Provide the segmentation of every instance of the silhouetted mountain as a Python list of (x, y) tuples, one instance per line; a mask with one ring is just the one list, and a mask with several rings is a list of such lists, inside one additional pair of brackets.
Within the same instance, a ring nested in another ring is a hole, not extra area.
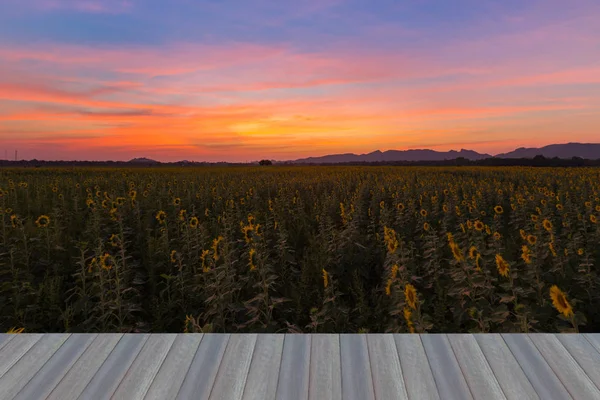
[(128, 163), (143, 164), (157, 164), (160, 162), (151, 159), (142, 157), (143, 158), (135, 158), (129, 161), (128, 162)]
[(582, 143), (569, 143), (565, 144), (554, 144), (539, 148), (519, 148), (510, 152), (496, 155), (495, 158), (532, 158), (538, 155), (541, 155), (547, 158), (552, 158), (556, 157), (564, 159), (568, 158), (577, 157), (585, 159), (600, 159), (600, 144)]
[(321, 156), (323, 157), (311, 157), (292, 161), (295, 163), (337, 163), (360, 162), (382, 162), (405, 161), (436, 161), (451, 160), (461, 158), (469, 160), (479, 160), (492, 157), (491, 155), (478, 153), (474, 151), (462, 149), (459, 151), (452, 150), (447, 152), (441, 152), (428, 149), (415, 149), (413, 150), (390, 150), (383, 152), (378, 150), (371, 153), (358, 155), (351, 153)]

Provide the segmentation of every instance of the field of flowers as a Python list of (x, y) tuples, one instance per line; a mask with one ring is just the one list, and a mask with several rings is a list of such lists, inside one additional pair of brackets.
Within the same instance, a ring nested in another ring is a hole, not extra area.
[(0, 329), (33, 332), (515, 332), (600, 331), (600, 223), (600, 169), (381, 167), (328, 167), (160, 168), (56, 168), (0, 169)]

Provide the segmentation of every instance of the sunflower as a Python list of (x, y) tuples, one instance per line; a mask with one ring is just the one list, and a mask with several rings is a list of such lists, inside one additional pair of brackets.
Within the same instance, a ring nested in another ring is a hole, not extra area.
[(524, 261), (527, 264), (531, 264), (532, 260), (531, 259), (531, 252), (529, 248), (525, 245), (523, 245), (522, 248), (522, 253), (521, 257)]
[(198, 227), (199, 223), (199, 221), (197, 217), (194, 216), (190, 218), (189, 224), (190, 228), (195, 229)]
[(556, 257), (557, 255), (554, 245), (554, 243), (549, 241), (548, 246), (553, 256)]
[(469, 250), (469, 257), (470, 259), (474, 259), (477, 253), (478, 253), (476, 248), (475, 246), (471, 246)]
[(172, 250), (170, 254), (170, 259), (171, 263), (176, 263), (177, 261), (177, 252), (176, 250)]
[(510, 270), (508, 262), (499, 254), (496, 254), (495, 258), (498, 271), (501, 276), (508, 277), (509, 270)]
[(553, 227), (552, 223), (547, 219), (544, 219), (542, 223), (543, 226), (546, 231), (551, 232), (551, 231)]
[(409, 329), (410, 333), (414, 333), (415, 332), (414, 327), (414, 325), (411, 319), (412, 313), (408, 307), (404, 307), (403, 313)]
[(119, 239), (117, 235), (113, 234), (112, 234), (109, 240), (110, 244), (114, 247), (117, 247), (119, 242)]
[(126, 199), (123, 197), (117, 197), (116, 200), (116, 205), (120, 206), (124, 205)]
[(327, 288), (329, 283), (329, 276), (328, 272), (324, 269), (322, 269), (323, 283), (324, 288)]
[(498, 205), (494, 207), (494, 210), (496, 214), (502, 214), (503, 212), (503, 207), (499, 205)]
[(186, 211), (187, 210), (183, 209), (181, 211), (180, 209), (179, 215), (178, 217), (181, 222), (185, 222), (186, 218)]
[(448, 207), (445, 203), (442, 207), (443, 210), (446, 214), (448, 211)]
[(429, 231), (430, 227), (430, 226), (426, 221), (423, 226), (423, 228), (425, 231)]
[(156, 214), (156, 218), (157, 220), (160, 224), (164, 224), (166, 221), (166, 214), (165, 212), (161, 210)]
[(520, 229), (520, 235), (523, 240), (527, 240), (527, 235), (525, 231), (526, 230)]
[(24, 332), (25, 328), (18, 328), (18, 329), (13, 327), (13, 328), (10, 329), (5, 333), (10, 334), (19, 334), (23, 332)]
[(86, 203), (86, 204), (89, 209), (93, 209), (95, 207), (95, 203), (93, 199), (91, 198), (87, 198)]
[(582, 248), (580, 248), (577, 250), (577, 254), (581, 256), (582, 255), (584, 254), (584, 249)]
[(568, 301), (564, 292), (563, 292), (554, 284), (550, 289), (550, 297), (554, 306), (558, 312), (560, 312), (564, 317), (568, 318), (573, 316), (573, 310), (571, 305)]
[(501, 238), (501, 234), (498, 232), (494, 232), (493, 237), (496, 240), (500, 240)]
[(209, 253), (209, 250), (202, 250), (202, 252), (200, 258), (202, 262), (201, 266), (204, 273), (208, 272), (210, 269), (206, 264), (206, 258)]
[(112, 266), (110, 254), (106, 253), (100, 257), (99, 260), (101, 268), (105, 270), (109, 270), (112, 269)]
[(48, 227), (50, 223), (50, 219), (49, 217), (45, 215), (41, 215), (35, 222), (36, 225), (40, 228), (44, 228)]
[(427, 211), (423, 209), (421, 209), (420, 213), (422, 217), (426, 217), (427, 215)]
[(104, 199), (101, 204), (103, 209), (107, 209), (109, 206), (109, 200), (105, 199)]
[(385, 292), (387, 296), (390, 296), (391, 294), (391, 288), (393, 281), (391, 278), (387, 280), (387, 283), (385, 288)]
[(600, 205), (596, 205), (595, 210), (598, 212), (600, 212)]
[(477, 231), (481, 231), (483, 230), (485, 226), (483, 222), (479, 220), (476, 220), (474, 224), (474, 226)]
[(254, 263), (253, 257), (257, 251), (253, 248), (252, 247), (249, 251), (249, 263), (250, 271), (254, 271), (257, 268), (255, 264)]
[(538, 216), (534, 214), (531, 215), (531, 219), (533, 222), (537, 222), (538, 220)]
[(531, 245), (535, 245), (537, 241), (537, 237), (533, 235), (528, 235), (527, 238), (528, 243)]
[(133, 190), (130, 190), (128, 194), (131, 200), (132, 199), (136, 199), (137, 195), (137, 191), (132, 189)]
[(591, 216), (590, 214), (590, 221), (595, 224), (597, 223), (597, 218), (596, 216), (592, 214)]
[(173, 201), (173, 205), (178, 206), (182, 205), (181, 204), (181, 199), (177, 197), (178, 198), (174, 198)]
[(468, 229), (472, 229), (473, 225), (474, 224), (470, 221), (472, 220), (467, 220), (466, 224)]
[(17, 227), (19, 221), (17, 215), (14, 215), (14, 214), (10, 216), (10, 219), (12, 227), (15, 228)]
[(395, 264), (392, 266), (391, 273), (391, 278), (392, 280), (396, 279), (399, 268), (397, 264)]
[(404, 291), (406, 304), (412, 309), (416, 309), (416, 304), (418, 299), (417, 294), (417, 292), (415, 288), (412, 284), (408, 283), (405, 287)]

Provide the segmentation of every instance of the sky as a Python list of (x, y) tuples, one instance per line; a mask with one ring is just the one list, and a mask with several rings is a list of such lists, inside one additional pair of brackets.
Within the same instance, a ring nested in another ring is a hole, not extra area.
[(20, 159), (71, 160), (127, 160), (140, 156), (165, 161), (252, 161), (266, 158), (284, 160), (338, 153), (366, 153), (377, 150), (429, 148), (442, 151), (462, 148), (495, 154), (521, 147), (538, 147), (553, 143), (600, 142), (600, 4), (598, 0), (305, 0), (297, 2), (263, 0), (0, 0), (0, 159), (18, 149)]

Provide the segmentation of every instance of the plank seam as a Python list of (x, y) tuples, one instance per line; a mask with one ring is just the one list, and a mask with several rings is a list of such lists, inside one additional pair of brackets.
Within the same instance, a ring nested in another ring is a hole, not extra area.
[(369, 342), (366, 335), (363, 335), (366, 346), (367, 352), (367, 358), (371, 379), (371, 387), (373, 394), (373, 399), (377, 400), (377, 396), (375, 390), (374, 379), (373, 372), (371, 364), (371, 359), (370, 355)]
[(284, 334), (284, 340), (282, 346), (282, 352), (279, 370), (276, 388), (275, 395), (275, 399), (279, 398), (278, 397), (280, 377), (281, 377), (281, 366), (283, 363), (283, 359), (285, 352), (285, 342), (287, 338), (288, 334)]
[(141, 396), (142, 400), (147, 394), (154, 380), (158, 374), (168, 356), (172, 349), (176, 339), (179, 334), (175, 334), (175, 338), (171, 343), (168, 350), (163, 358), (160, 363), (160, 364), (157, 369), (152, 378), (152, 382), (148, 385), (145, 391)]
[(19, 358), (15, 360), (9, 368), (1, 375), (0, 374), (0, 379), (7, 373), (9, 372), (11, 368), (19, 362), (42, 338), (43, 336), (44, 335), (40, 334), (36, 341), (34, 341), (31, 345)]
[(583, 334), (584, 339), (600, 354), (600, 349), (589, 339), (587, 334)]
[(224, 357), (225, 359), (225, 355), (230, 344), (231, 335), (230, 333), (227, 337), (227, 343), (222, 355), (220, 358), (219, 362), (219, 366), (217, 370), (217, 372), (212, 382), (211, 389), (207, 398), (210, 399), (211, 396), (215, 386), (215, 384), (218, 378), (223, 362)]
[(457, 364), (468, 389), (472, 399), (475, 399), (475, 397), (472, 390), (470, 386), (467, 378), (459, 360), (458, 359), (455, 351), (450, 340), (449, 341), (448, 335), (444, 333), (443, 335), (448, 343), (455, 361)]
[[(68, 336), (60, 345), (43, 364), (37, 370), (21, 388), (15, 395), (14, 397), (16, 397), (31, 381), (39, 372), (49, 361), (64, 345), (72, 336), (71, 334), (67, 334)], [(26, 352), (28, 352), (36, 345), (34, 345)], [(39, 343), (39, 341), (38, 340), (35, 344)], [(14, 366), (16, 363), (12, 365)]]
[(429, 356), (425, 347), (422, 340), (422, 335), (424, 334), (418, 334), (420, 343), (425, 354), (426, 355), (427, 365), (429, 368), (434, 381), (437, 393), (439, 398), (442, 398), (441, 395), (439, 388), (438, 383), (432, 369), (431, 368), (431, 363), (429, 359)]
[(399, 366), (402, 378), (402, 380), (404, 391), (406, 395), (407, 400), (408, 400), (410, 395), (409, 395), (404, 372), (402, 368), (402, 364), (399, 350), (397, 346), (394, 334), (392, 334), (392, 340), (394, 344), (394, 348), (396, 349), (396, 354), (398, 358)]
[(256, 350), (258, 339), (258, 334), (256, 334), (256, 339), (255, 337), (254, 345), (252, 349), (252, 353), (249, 366), (244, 380), (243, 387), (241, 393), (240, 399), (243, 399), (245, 392), (245, 391), (247, 384), (247, 379), (250, 373), (254, 359), (254, 355)]
[(569, 350), (556, 335), (557, 334), (553, 334), (553, 336), (556, 340), (566, 351), (571, 357), (576, 364), (578, 365), (581, 370), (592, 384), (594, 386), (599, 390), (600, 390), (598, 386), (591, 378), (587, 373), (580, 363), (579, 363), (575, 357)]
[[(74, 367), (75, 365), (79, 360), (87, 351), (90, 346), (97, 340), (99, 340), (100, 336), (99, 334), (96, 334), (96, 338), (87, 346), (85, 350), (78, 358), (68, 371), (63, 376), (48, 395), (50, 398), (52, 394), (69, 373)], [(96, 371), (98, 371), (102, 366), (106, 360), (107, 359), (105, 359)], [(123, 336), (121, 333), (121, 338), (117, 342), (113, 348), (119, 343)], [(87, 384), (86, 384), (81, 393), (77, 396), (81, 395), (87, 386)], [(94, 375), (93, 374), (88, 382), (88, 383), (93, 379)], [(109, 357), (111, 353), (109, 353), (106, 358), (108, 358)], [(112, 352), (112, 348), (111, 351)]]
[(338, 341), (338, 350), (340, 366), (340, 391), (342, 399), (343, 399), (343, 375), (342, 371), (343, 367), (342, 361), (341, 344), (341, 335), (337, 333), (338, 338), (337, 343)]
[(16, 334), (4, 334), (10, 337), (0, 345), (0, 350), (10, 342), (13, 338), (17, 336)]
[[(497, 377), (483, 349), (478, 341), (474, 335), (472, 335), (478, 348), (479, 348), (483, 357), (490, 369), (505, 399), (509, 399), (508, 398)], [(522, 367), (520, 366), (517, 361), (517, 366), (518, 364), (520, 369)]]
[(143, 345), (129, 366), (127, 370), (123, 376), (114, 390), (110, 395), (111, 399), (112, 399), (114, 395), (119, 389), (129, 374), (130, 374), (131, 368), (135, 363), (136, 361), (143, 352), (146, 346), (148, 346), (149, 338), (150, 340), (150, 335), (148, 335)]
[(312, 339), (312, 335), (309, 335), (308, 338), (309, 342), (308, 367), (308, 378), (306, 395), (306, 399), (308, 400), (310, 394), (311, 372), (312, 352), (312, 343), (313, 343)]
[(182, 388), (184, 387), (185, 383), (185, 382), (188, 378), (190, 369), (197, 355), (197, 353), (206, 335), (207, 334), (202, 334), (200, 341), (197, 346), (193, 356), (186, 372), (186, 375), (179, 388), (178, 389), (176, 394), (174, 398), (176, 399), (178, 398)]

